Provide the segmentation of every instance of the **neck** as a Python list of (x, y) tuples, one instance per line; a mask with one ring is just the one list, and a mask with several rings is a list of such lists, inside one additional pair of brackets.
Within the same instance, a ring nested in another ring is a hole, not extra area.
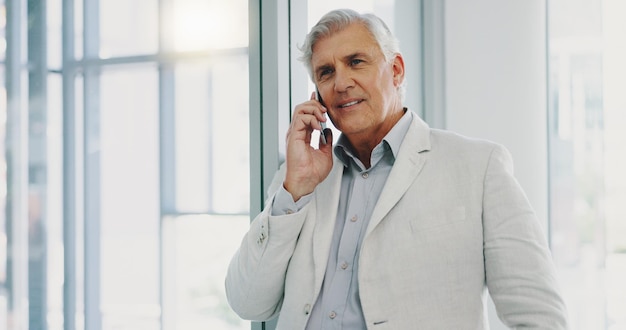
[(400, 110), (389, 114), (387, 118), (377, 131), (373, 132), (364, 132), (347, 137), (351, 144), (356, 157), (360, 160), (367, 170), (371, 167), (371, 154), (373, 150), (383, 139), (401, 118), (404, 114), (404, 108), (400, 108)]

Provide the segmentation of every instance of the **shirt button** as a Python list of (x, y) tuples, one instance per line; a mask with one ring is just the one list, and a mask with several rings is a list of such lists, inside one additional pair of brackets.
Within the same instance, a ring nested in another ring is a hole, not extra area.
[(354, 216), (349, 220), (352, 222), (356, 222), (358, 218), (357, 217), (356, 215)]
[(348, 264), (347, 262), (343, 262), (341, 265), (341, 268), (344, 270), (348, 268)]
[(332, 319), (334, 319), (336, 317), (336, 313), (333, 311), (332, 310), (329, 314), (329, 318)]
[(305, 315), (309, 315), (309, 314), (311, 310), (311, 306), (310, 304), (306, 304), (304, 307), (304, 311)]
[(363, 173), (362, 176), (365, 180), (366, 179), (370, 176), (369, 175), (366, 171), (366, 173)]

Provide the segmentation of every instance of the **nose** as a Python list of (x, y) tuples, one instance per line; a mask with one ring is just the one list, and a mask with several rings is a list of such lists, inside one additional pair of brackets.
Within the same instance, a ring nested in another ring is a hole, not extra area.
[(335, 91), (339, 93), (346, 92), (350, 88), (354, 86), (354, 81), (351, 73), (348, 68), (336, 68), (334, 78), (335, 79), (334, 84)]

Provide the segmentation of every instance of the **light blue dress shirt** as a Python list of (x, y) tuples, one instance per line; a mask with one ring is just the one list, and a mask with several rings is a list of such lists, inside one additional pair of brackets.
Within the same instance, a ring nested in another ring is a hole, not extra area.
[[(333, 150), (344, 165), (339, 203), (329, 257), (321, 292), (312, 310), (307, 326), (308, 330), (329, 329), (366, 329), (359, 297), (358, 274), (358, 258), (360, 249), (369, 220), (391, 170), (403, 139), (410, 125), (412, 113), (405, 110), (405, 114), (372, 152), (370, 169), (366, 169), (360, 160), (354, 156), (348, 141), (342, 134)], [(280, 215), (299, 211), (303, 207), (312, 199), (312, 194), (306, 195), (295, 203), (285, 188), (281, 188), (275, 197), (272, 209), (272, 215)]]

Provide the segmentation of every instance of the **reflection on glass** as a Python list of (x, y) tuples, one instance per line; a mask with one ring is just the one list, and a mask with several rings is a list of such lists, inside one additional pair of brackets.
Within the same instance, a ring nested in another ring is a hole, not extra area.
[(622, 16), (626, 14), (626, 2), (610, 0), (587, 0), (574, 3), (564, 0), (550, 1), (549, 17), (550, 81), (550, 128), (551, 238), (553, 251), (570, 314), (572, 329), (624, 329), (626, 325), (626, 260), (626, 226), (623, 221), (626, 215), (626, 176), (623, 171), (626, 166), (626, 134), (623, 129), (626, 124), (626, 96), (623, 92), (626, 70), (622, 60), (626, 55), (626, 42), (623, 37), (626, 29)]
[(165, 12), (173, 14), (169, 17), (173, 22), (173, 30), (170, 36), (173, 40), (174, 50), (179, 52), (244, 47), (248, 47), (248, 4), (246, 0), (225, 1), (219, 0), (177, 0), (171, 2), (172, 9)]

